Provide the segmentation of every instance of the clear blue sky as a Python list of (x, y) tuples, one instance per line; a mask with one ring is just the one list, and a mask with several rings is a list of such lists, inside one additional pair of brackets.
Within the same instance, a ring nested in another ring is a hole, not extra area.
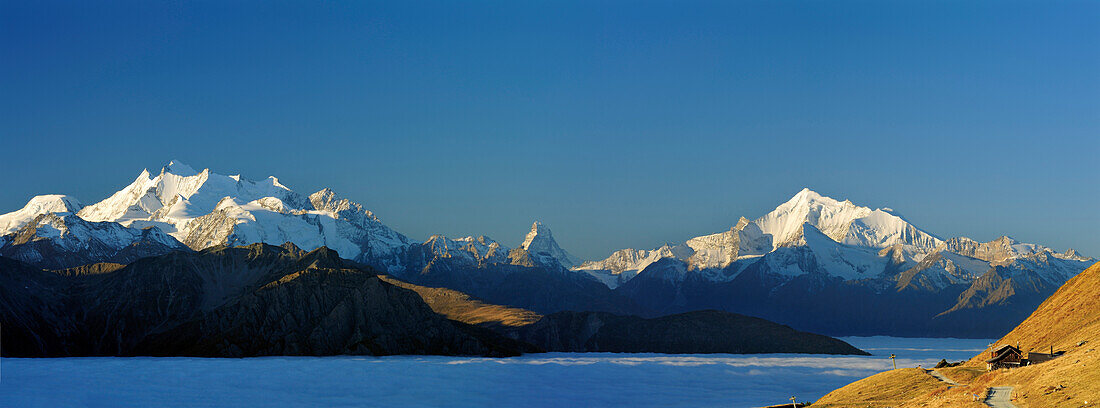
[(535, 218), (549, 225), (564, 248), (588, 259), (625, 247), (645, 248), (727, 229), (741, 216), (759, 217), (804, 187), (871, 207), (892, 206), (917, 225), (944, 237), (964, 235), (985, 241), (1004, 234), (1063, 250), (1069, 246), (1100, 257), (1100, 2), (815, 1), (803, 2), (410, 2), (338, 4), (334, 2), (123, 2), (97, 5), (2, 0), (0, 14), (0, 212), (16, 210), (35, 194), (66, 193), (92, 203), (125, 186), (145, 167), (157, 169), (172, 158), (222, 173), (258, 178), (274, 174), (293, 189), (308, 193), (326, 186), (369, 207), (389, 225), (417, 240), (436, 232), (451, 235), (485, 234), (515, 246)]

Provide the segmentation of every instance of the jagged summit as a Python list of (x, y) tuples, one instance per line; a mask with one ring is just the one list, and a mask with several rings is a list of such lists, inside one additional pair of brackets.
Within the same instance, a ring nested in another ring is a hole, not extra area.
[(173, 159), (167, 164), (162, 168), (161, 173), (169, 173), (177, 175), (182, 177), (186, 177), (193, 176), (199, 174), (193, 168), (185, 164), (178, 160)]
[(540, 259), (546, 261), (553, 260), (567, 268), (572, 268), (581, 264), (583, 261), (570, 254), (561, 248), (554, 239), (549, 228), (538, 221), (534, 221), (530, 230), (519, 247), (527, 251), (538, 260)]
[(462, 258), (474, 264), (483, 263), (507, 263), (510, 249), (485, 236), (470, 236), (454, 239), (450, 239), (443, 235), (435, 234), (422, 244), (429, 252), (435, 256), (446, 258)]

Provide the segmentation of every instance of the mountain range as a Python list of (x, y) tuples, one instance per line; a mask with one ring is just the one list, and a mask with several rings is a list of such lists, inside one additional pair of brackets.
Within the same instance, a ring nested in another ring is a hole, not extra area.
[(346, 259), (418, 285), (453, 289), (490, 303), (527, 309), (546, 314), (564, 311), (607, 312), (651, 317), (708, 309), (740, 313), (783, 323), (798, 329), (834, 335), (873, 335), (987, 337), (1005, 332), (1019, 322), (1060, 285), (1087, 267), (1091, 260), (1070, 249), (1063, 252), (1005, 237), (983, 243), (965, 237), (943, 238), (919, 228), (890, 208), (870, 209), (804, 189), (771, 212), (753, 220), (742, 217), (721, 232), (651, 249), (622, 249), (601, 260), (582, 261), (559, 246), (547, 225), (535, 222), (519, 245), (512, 249), (485, 236), (453, 238), (436, 235), (423, 242), (414, 241), (382, 223), (371, 211), (326, 189), (307, 195), (296, 193), (273, 177), (258, 181), (196, 170), (173, 160), (156, 174), (143, 170), (133, 182), (106, 199), (90, 205), (65, 195), (34, 196), (23, 209), (0, 216), (0, 255), (44, 269), (61, 269), (102, 262), (126, 264), (148, 256), (263, 243), (277, 245), (288, 243), (307, 251), (325, 247)]
[(365, 355), (420, 354), (506, 356), (545, 351), (596, 351), (686, 353), (766, 353), (867, 354), (838, 339), (800, 331), (767, 320), (719, 311), (701, 311), (650, 319), (597, 312), (564, 312), (543, 316), (529, 310), (486, 303), (454, 290), (420, 286), (379, 274), (376, 269), (344, 259), (326, 246), (307, 252), (290, 243), (275, 246), (258, 243), (233, 247), (220, 245), (199, 251), (176, 251), (142, 258), (127, 265), (99, 263), (58, 270), (46, 270), (0, 256), (0, 356), (39, 357), (88, 356), (172, 356), (239, 357), (282, 355)]

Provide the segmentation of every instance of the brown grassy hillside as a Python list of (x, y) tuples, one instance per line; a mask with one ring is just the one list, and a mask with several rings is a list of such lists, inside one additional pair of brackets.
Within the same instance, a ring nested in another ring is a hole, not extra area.
[[(1100, 345), (1100, 319), (1100, 264), (1099, 262), (1068, 281), (1053, 295), (1043, 302), (1031, 316), (995, 344), (1020, 344), (1022, 350), (1029, 351), (1047, 352), (1052, 345), (1055, 350), (1074, 350), (1078, 342), (1085, 341), (1092, 343), (1090, 348)], [(976, 356), (970, 363), (974, 364), (985, 360)]]
[(385, 275), (378, 275), (381, 279), (390, 284), (415, 291), (435, 312), (445, 316), (449, 319), (473, 325), (499, 325), (511, 327), (524, 326), (538, 321), (542, 316), (532, 311), (524, 309), (484, 303), (471, 297), (465, 293), (445, 288), (435, 288), (416, 285), (395, 279)]
[(889, 407), (901, 405), (909, 400), (911, 395), (929, 395), (946, 390), (947, 386), (921, 369), (915, 368), (903, 368), (884, 372), (862, 379), (830, 393), (815, 402), (812, 406), (842, 407), (851, 408)]
[(1016, 405), (1022, 408), (1052, 407), (1059, 408), (1100, 406), (1100, 262), (1092, 266), (1067, 282), (1053, 295), (1043, 302), (1032, 315), (995, 344), (1019, 344), (1024, 351), (1046, 352), (1052, 345), (1056, 351), (1065, 351), (1065, 355), (1048, 362), (1016, 369), (983, 372), (987, 350), (976, 356), (963, 367), (940, 369), (941, 373), (965, 385), (948, 389), (944, 386), (932, 387), (927, 376), (915, 369), (901, 369), (878, 374), (855, 382), (832, 392), (819, 400), (813, 407), (872, 407), (885, 406), (908, 407), (980, 407), (984, 405), (974, 401), (974, 395), (984, 396), (987, 388), (993, 386), (1015, 386)]

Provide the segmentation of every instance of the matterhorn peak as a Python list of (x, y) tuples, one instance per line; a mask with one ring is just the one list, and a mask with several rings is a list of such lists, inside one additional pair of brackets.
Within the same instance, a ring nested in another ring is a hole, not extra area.
[(566, 268), (570, 268), (580, 265), (582, 261), (562, 249), (555, 241), (549, 228), (540, 222), (534, 221), (520, 248), (526, 250), (538, 259), (548, 260), (547, 258), (553, 259)]
[(525, 249), (541, 234), (548, 238), (552, 239), (551, 233), (548, 227), (546, 227), (539, 221), (534, 221), (521, 247)]

